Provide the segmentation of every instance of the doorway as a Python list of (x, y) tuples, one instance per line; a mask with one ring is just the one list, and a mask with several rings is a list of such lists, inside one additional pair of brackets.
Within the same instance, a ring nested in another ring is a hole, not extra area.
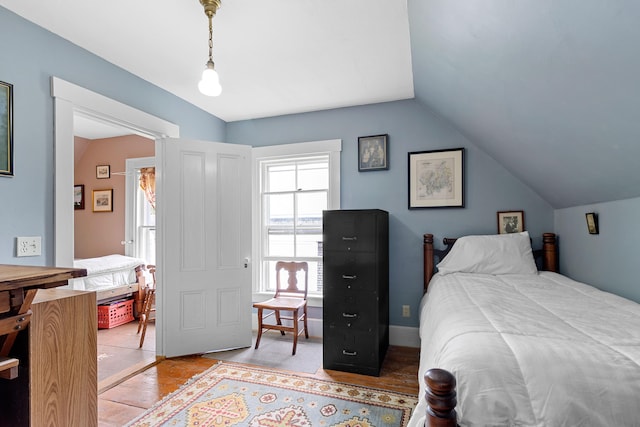
[[(79, 116), (99, 123), (126, 129), (131, 133), (146, 137), (154, 140), (166, 137), (179, 137), (179, 127), (173, 124), (58, 78), (52, 76), (51, 83), (54, 100), (54, 130), (55, 184), (54, 182), (55, 200), (54, 216), (55, 220), (54, 241), (54, 264), (59, 267), (73, 267), (74, 247), (74, 214), (72, 189), (74, 184), (74, 126)], [(162, 346), (162, 316), (156, 320), (155, 337), (148, 331), (146, 341), (153, 342), (157, 352)], [(158, 312), (163, 313), (160, 306)]]

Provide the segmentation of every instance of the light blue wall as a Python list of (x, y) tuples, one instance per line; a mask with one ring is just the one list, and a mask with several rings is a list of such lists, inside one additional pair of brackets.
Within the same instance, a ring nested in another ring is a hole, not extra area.
[[(38, 265), (53, 265), (53, 103), (50, 93), (50, 76), (56, 76), (179, 125), (182, 137), (188, 138), (225, 141), (225, 123), (200, 109), (70, 43), (0, 7), (0, 80), (14, 85), (14, 164), (15, 176), (11, 178), (0, 177), (0, 198), (2, 205), (0, 212), (0, 263)], [(15, 258), (15, 236), (43, 236), (43, 255), (39, 257)]]
[[(640, 258), (633, 245), (640, 240), (640, 227), (637, 222), (640, 217), (640, 197), (619, 201), (567, 208), (555, 211), (555, 230), (559, 237), (560, 261), (561, 273), (579, 281), (587, 283), (609, 292), (640, 302), (640, 280), (638, 273)], [(588, 233), (585, 216), (586, 212), (597, 212), (599, 221), (599, 234), (593, 235)]]
[[(381, 208), (390, 212), (390, 324), (416, 327), (418, 306), (422, 293), (422, 234), (429, 232), (434, 233), (440, 244), (442, 238), (474, 233), (495, 234), (497, 226), (496, 212), (502, 210), (525, 210), (525, 226), (534, 238), (534, 243), (540, 244), (542, 232), (553, 231), (553, 211), (550, 205), (445, 122), (434, 116), (430, 111), (414, 100), (409, 100), (279, 117), (229, 123), (227, 127), (227, 142), (258, 146), (331, 139), (343, 139), (343, 149), (341, 159), (341, 207), (347, 209)], [(464, 209), (427, 209), (411, 210), (407, 208), (408, 152), (452, 148), (465, 147), (466, 200)], [(357, 172), (357, 136), (389, 134), (389, 153), (390, 169), (386, 171)], [(401, 305), (410, 305), (412, 317), (401, 318)]]

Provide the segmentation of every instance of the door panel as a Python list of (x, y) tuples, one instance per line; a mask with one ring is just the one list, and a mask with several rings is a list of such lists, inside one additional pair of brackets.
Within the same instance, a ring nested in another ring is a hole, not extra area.
[(251, 345), (251, 266), (244, 262), (251, 254), (250, 147), (232, 144), (167, 139), (158, 141), (156, 153), (160, 153), (157, 172), (158, 206), (161, 210), (158, 217), (158, 246), (161, 252), (159, 266), (159, 293), (164, 313), (162, 320), (164, 356), (169, 357)]

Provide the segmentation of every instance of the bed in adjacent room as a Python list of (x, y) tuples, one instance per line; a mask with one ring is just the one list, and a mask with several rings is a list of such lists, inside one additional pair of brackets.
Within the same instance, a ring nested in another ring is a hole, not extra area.
[[(409, 426), (487, 426), (640, 426), (640, 304), (575, 281), (552, 271), (537, 271), (527, 232), (510, 235), (470, 236), (446, 242), (453, 245), (449, 253), (434, 249), (432, 235), (425, 235), (425, 295), (421, 303), (420, 320), (421, 353), (419, 373), (420, 387), (420, 402), (413, 414)], [(546, 270), (556, 270), (555, 236), (548, 233), (544, 237), (543, 257)], [(423, 380), (424, 373), (433, 368), (443, 369), (430, 372), (429, 388)], [(434, 254), (441, 259), (437, 274), (433, 275)], [(446, 382), (453, 384), (450, 374), (456, 379), (458, 391), (448, 389)], [(428, 388), (431, 405), (424, 398)], [(451, 412), (457, 400), (456, 413)]]
[(136, 311), (140, 313), (142, 301), (144, 297), (140, 291), (144, 289), (145, 283), (145, 261), (141, 259), (117, 254), (99, 257), (74, 260), (74, 268), (83, 268), (87, 270), (87, 277), (69, 280), (69, 287), (76, 290), (89, 290), (96, 291), (98, 303), (125, 296), (132, 295), (135, 301)]

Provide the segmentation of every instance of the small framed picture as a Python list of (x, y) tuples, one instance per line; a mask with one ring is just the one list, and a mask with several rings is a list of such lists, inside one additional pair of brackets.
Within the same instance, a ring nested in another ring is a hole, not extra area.
[(107, 189), (105, 190), (93, 190), (93, 212), (113, 212), (113, 189)]
[(361, 171), (387, 170), (389, 168), (388, 157), (388, 134), (383, 135), (367, 136), (358, 138), (358, 170)]
[(99, 165), (97, 166), (96, 167), (96, 178), (99, 179), (106, 179), (110, 178), (110, 165)]
[(497, 213), (498, 233), (500, 234), (517, 233), (525, 231), (524, 220), (524, 211), (499, 211)]
[(85, 206), (84, 185), (80, 184), (82, 185), (75, 185), (74, 188), (74, 209), (77, 210), (85, 210)]
[(598, 219), (598, 217), (596, 213), (592, 212), (584, 214), (586, 215), (586, 220), (589, 234), (599, 234)]
[(408, 202), (408, 209), (443, 207), (464, 207), (464, 148), (416, 152), (408, 152), (408, 185), (409, 189)]

